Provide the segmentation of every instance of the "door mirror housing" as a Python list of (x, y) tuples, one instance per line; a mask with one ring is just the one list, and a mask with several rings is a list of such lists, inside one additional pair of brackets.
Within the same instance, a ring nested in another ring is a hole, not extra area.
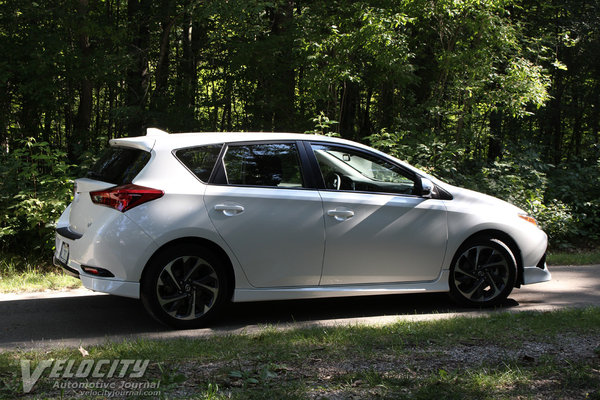
[(431, 198), (435, 197), (435, 186), (432, 181), (426, 178), (421, 178), (421, 197), (426, 198)]

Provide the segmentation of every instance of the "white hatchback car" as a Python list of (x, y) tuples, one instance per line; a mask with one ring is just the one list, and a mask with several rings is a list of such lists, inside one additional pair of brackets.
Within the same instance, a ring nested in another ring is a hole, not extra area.
[(157, 319), (175, 328), (199, 327), (208, 321), (228, 299), (236, 302), (426, 292), (448, 292), (460, 305), (489, 306), (502, 303), (516, 286), (550, 280), (545, 261), (547, 237), (532, 218), (518, 208), (496, 198), (446, 184), (420, 170), (367, 146), (336, 138), (299, 134), (251, 133), (198, 133), (170, 134), (151, 127), (146, 136), (110, 140), (110, 147), (85, 177), (75, 181), (74, 199), (57, 222), (55, 263), (81, 279), (84, 286), (92, 290), (141, 299), (149, 312)]

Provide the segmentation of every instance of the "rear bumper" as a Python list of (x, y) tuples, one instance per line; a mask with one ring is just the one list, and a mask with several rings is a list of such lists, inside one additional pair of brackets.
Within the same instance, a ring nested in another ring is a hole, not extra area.
[(54, 255), (53, 260), (54, 264), (61, 267), (68, 274), (80, 279), (84, 287), (93, 291), (101, 292), (120, 296), (138, 299), (140, 298), (140, 286), (139, 282), (133, 282), (125, 281), (113, 278), (105, 278), (92, 276), (76, 269), (62, 262)]
[[(71, 204), (63, 213), (57, 222), (55, 241), (55, 257), (62, 259), (62, 264), (56, 260), (54, 264), (62, 266), (69, 274), (80, 277), (86, 287), (100, 291), (103, 287), (108, 287), (112, 294), (115, 289), (119, 294), (137, 298), (139, 295), (131, 296), (131, 290), (125, 290), (126, 295), (122, 293), (123, 289), (114, 288), (111, 282), (139, 282), (143, 269), (148, 258), (156, 251), (157, 247), (153, 240), (133, 221), (123, 213), (107, 207), (96, 206), (100, 211), (94, 209), (95, 219), (89, 222), (85, 231), (81, 232), (76, 232), (69, 223), (72, 206)], [(85, 276), (110, 282), (109, 283), (99, 285), (85, 282)], [(83, 270), (92, 268), (104, 271), (94, 274), (87, 273)], [(63, 249), (63, 243), (68, 244), (69, 248), (66, 254), (60, 254)]]
[(140, 284), (137, 282), (130, 282), (111, 279), (101, 278), (84, 275), (85, 276), (80, 276), (83, 286), (91, 290), (126, 297), (138, 299), (140, 298)]

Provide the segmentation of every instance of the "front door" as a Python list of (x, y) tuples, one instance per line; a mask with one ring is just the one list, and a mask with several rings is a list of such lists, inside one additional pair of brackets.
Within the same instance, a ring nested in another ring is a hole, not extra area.
[(312, 144), (325, 184), (325, 189), (320, 192), (323, 201), (326, 235), (326, 244), (321, 285), (362, 284), (393, 282), (418, 282), (435, 280), (440, 274), (445, 253), (447, 238), (447, 226), (446, 209), (443, 200), (426, 199), (416, 195), (416, 178), (406, 171), (380, 156), (351, 147), (322, 144)]

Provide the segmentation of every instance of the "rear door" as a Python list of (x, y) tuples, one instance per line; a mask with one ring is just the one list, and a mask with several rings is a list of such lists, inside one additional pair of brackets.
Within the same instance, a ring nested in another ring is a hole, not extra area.
[(222, 159), (215, 169), (211, 183), (207, 186), (204, 198), (209, 215), (218, 232), (227, 243), (239, 261), (250, 283), (255, 287), (312, 286), (318, 285), (321, 274), (324, 246), (324, 227), (322, 203), (318, 191), (310, 187), (302, 170), (300, 149), (297, 142), (252, 143), (230, 144), (226, 146)]

